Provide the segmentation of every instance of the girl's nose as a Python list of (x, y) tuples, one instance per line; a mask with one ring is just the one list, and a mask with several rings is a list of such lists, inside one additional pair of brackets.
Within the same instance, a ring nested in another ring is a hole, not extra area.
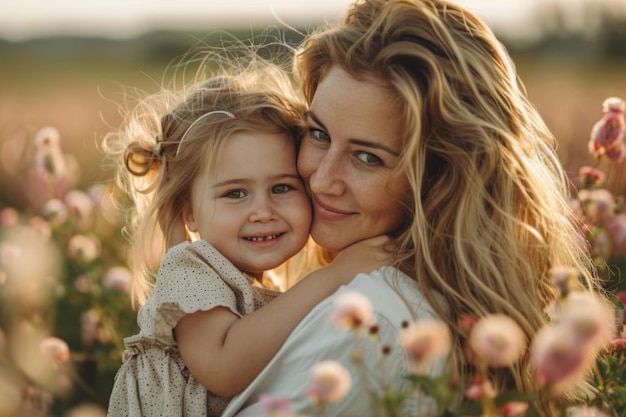
[(268, 222), (276, 219), (276, 212), (274, 209), (272, 201), (269, 197), (264, 196), (262, 197), (258, 197), (254, 203), (252, 210), (249, 217), (249, 221), (254, 222)]

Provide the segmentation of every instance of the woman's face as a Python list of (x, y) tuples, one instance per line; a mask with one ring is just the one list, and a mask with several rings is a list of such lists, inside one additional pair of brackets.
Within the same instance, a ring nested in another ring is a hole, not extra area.
[(390, 233), (396, 230), (403, 224), (404, 214), (399, 198), (411, 192), (407, 180), (392, 180), (392, 171), (398, 163), (403, 148), (401, 139), (402, 121), (391, 91), (373, 80), (357, 80), (339, 67), (334, 66), (322, 80), (317, 88), (308, 113), (308, 131), (303, 140), (298, 157), (298, 169), (312, 197), (314, 212), (311, 234), (314, 240), (324, 248), (339, 251), (352, 244), (365, 239)]

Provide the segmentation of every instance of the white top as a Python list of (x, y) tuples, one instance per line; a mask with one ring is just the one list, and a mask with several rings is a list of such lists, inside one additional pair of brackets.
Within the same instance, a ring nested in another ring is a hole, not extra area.
[[(353, 385), (348, 395), (340, 402), (327, 408), (325, 416), (377, 416), (381, 415), (368, 392), (368, 386), (380, 394), (385, 387), (398, 391), (406, 387), (406, 381), (403, 377), (408, 373), (408, 357), (398, 343), (398, 337), (403, 321), (411, 323), (418, 318), (437, 318), (436, 314), (419, 290), (416, 282), (395, 268), (387, 266), (367, 274), (359, 274), (347, 285), (342, 286), (338, 291), (318, 304), (298, 325), (272, 360), (255, 380), (240, 394), (234, 397), (221, 417), (256, 417), (262, 415), (259, 399), (261, 395), (291, 398), (294, 413), (311, 413), (313, 403), (304, 395), (309, 382), (311, 367), (320, 361), (330, 359), (338, 361), (350, 372)], [(368, 297), (373, 306), (379, 328), (379, 342), (367, 336), (360, 344), (353, 333), (336, 329), (329, 319), (329, 315), (336, 298), (348, 291), (357, 291)], [(407, 406), (414, 416), (417, 412), (428, 412), (433, 410), (434, 402), (425, 396), (415, 394)], [(351, 361), (358, 345), (362, 351), (363, 363), (357, 366)], [(444, 361), (432, 365), (431, 375), (439, 375), (443, 371)], [(383, 357), (380, 350), (383, 345), (390, 347), (390, 353)]]

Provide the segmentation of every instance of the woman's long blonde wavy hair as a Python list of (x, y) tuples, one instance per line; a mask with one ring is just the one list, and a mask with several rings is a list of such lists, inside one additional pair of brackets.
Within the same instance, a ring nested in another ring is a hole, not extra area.
[[(399, 267), (417, 280), (423, 292), (456, 334), (457, 341), (452, 363), (464, 373), (468, 365), (462, 347), (458, 319), (467, 314), (482, 316), (492, 313), (503, 313), (513, 318), (522, 327), (529, 341), (545, 322), (544, 309), (556, 296), (550, 281), (550, 268), (562, 265), (577, 267), (588, 287), (597, 288), (594, 269), (568, 205), (569, 183), (555, 151), (556, 141), (531, 103), (507, 53), (486, 25), (473, 14), (454, 4), (438, 0), (361, 0), (350, 7), (343, 23), (319, 29), (308, 38), (297, 53), (294, 66), (307, 102), (311, 103), (317, 87), (331, 66), (337, 65), (358, 79), (372, 79), (386, 84), (395, 94), (402, 110), (398, 116), (404, 123), (404, 150), (395, 174), (408, 177), (412, 191), (407, 207), (407, 227), (394, 241)], [(518, 367), (495, 372), (494, 376), (499, 389), (537, 390), (525, 356)], [(447, 306), (441, 306), (434, 293), (444, 296)]]
[[(164, 89), (158, 93), (140, 98), (133, 109), (126, 115), (121, 127), (105, 136), (102, 146), (107, 158), (116, 165), (116, 181), (130, 201), (130, 217), (127, 231), (131, 246), (130, 263), (134, 272), (133, 300), (141, 304), (150, 292), (160, 261), (167, 248), (166, 238), (182, 218), (183, 205), (189, 200), (193, 180), (207, 166), (215, 166), (223, 142), (237, 132), (246, 131), (276, 133), (286, 133), (297, 142), (302, 132), (304, 105), (295, 92), (290, 78), (283, 69), (266, 61), (257, 60), (235, 73), (232, 68), (227, 72), (221, 70), (203, 81), (190, 83), (181, 89)], [(209, 112), (230, 112), (234, 119), (223, 113), (218, 113), (199, 118)]]

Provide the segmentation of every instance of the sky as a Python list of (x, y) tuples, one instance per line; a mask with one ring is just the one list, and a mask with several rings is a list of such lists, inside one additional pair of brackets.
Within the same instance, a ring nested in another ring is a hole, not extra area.
[[(0, 38), (16, 40), (55, 35), (90, 35), (123, 38), (131, 37), (152, 29), (205, 28), (209, 25), (225, 25), (234, 22), (243, 25), (255, 25), (262, 23), (282, 25), (281, 21), (287, 24), (317, 23), (321, 21), (337, 20), (352, 0), (0, 0)], [(453, 0), (478, 14), (494, 28), (502, 27), (522, 30), (528, 27), (529, 14), (542, 0)], [(555, 1), (582, 1), (578, 0), (550, 0)]]

